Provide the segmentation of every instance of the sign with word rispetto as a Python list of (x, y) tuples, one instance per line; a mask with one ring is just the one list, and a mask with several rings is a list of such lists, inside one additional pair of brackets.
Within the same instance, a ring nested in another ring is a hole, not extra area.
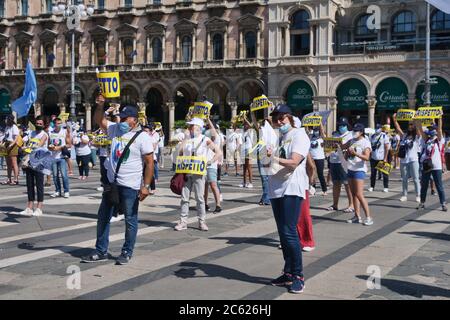
[(101, 73), (97, 73), (97, 80), (100, 86), (102, 91), (102, 95), (106, 98), (115, 98), (120, 97), (120, 79), (119, 72), (99, 72)]
[(442, 118), (443, 112), (442, 107), (421, 107), (416, 111), (414, 119), (438, 119)]
[(24, 148), (24, 152), (30, 154), (34, 149), (38, 148), (39, 144), (41, 140), (42, 139), (37, 138), (33, 138), (28, 141), (28, 142), (25, 149)]
[(69, 118), (70, 114), (68, 113), (60, 113), (58, 117), (60, 118), (62, 122), (66, 122)]
[(92, 143), (97, 146), (106, 146), (111, 145), (112, 141), (107, 138), (109, 137), (105, 134), (100, 134), (98, 135), (94, 135), (92, 138)]
[(416, 111), (415, 110), (407, 109), (399, 109), (397, 112), (397, 121), (411, 121), (413, 120), (416, 113)]
[(321, 125), (322, 121), (322, 117), (320, 116), (307, 116), (309, 117), (304, 117), (302, 121), (302, 126), (309, 127), (316, 127)]
[(325, 153), (328, 153), (333, 152), (337, 150), (337, 145), (341, 145), (343, 141), (343, 139), (341, 138), (324, 138), (324, 149)]
[(209, 117), (211, 108), (212, 108), (213, 104), (209, 102), (205, 101), (203, 102), (196, 102), (193, 107), (191, 115), (192, 118), (197, 118), (206, 119)]
[(261, 95), (261, 96), (254, 98), (253, 101), (251, 105), (251, 109), (250, 109), (252, 112), (255, 111), (268, 108), (272, 106), (273, 104), (265, 95)]
[(387, 162), (381, 161), (379, 161), (376, 167), (376, 171), (377, 170), (389, 176), (392, 171), (392, 167), (393, 168), (391, 164)]
[(176, 160), (176, 173), (192, 174), (196, 175), (200, 175), (204, 176), (207, 172), (207, 161), (206, 157), (202, 156), (178, 156)]

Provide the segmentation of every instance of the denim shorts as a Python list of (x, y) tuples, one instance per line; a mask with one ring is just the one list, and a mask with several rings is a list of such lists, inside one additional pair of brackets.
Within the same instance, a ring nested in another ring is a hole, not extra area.
[(217, 182), (217, 169), (215, 168), (207, 168), (207, 182)]
[(334, 181), (342, 183), (347, 184), (347, 175), (343, 168), (341, 164), (337, 163), (330, 163), (330, 171), (332, 180), (334, 183)]
[(348, 170), (348, 171), (347, 175), (348, 179), (352, 179), (363, 180), (366, 178), (366, 173), (363, 171), (354, 171)]

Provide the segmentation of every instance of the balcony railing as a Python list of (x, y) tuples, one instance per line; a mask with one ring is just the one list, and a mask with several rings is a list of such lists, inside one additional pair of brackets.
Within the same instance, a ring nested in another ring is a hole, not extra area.
[(176, 10), (179, 11), (185, 11), (185, 10), (189, 11), (194, 10), (194, 5), (192, 0), (177, 0), (176, 3)]
[(226, 1), (224, 0), (208, 0), (207, 3), (207, 8), (226, 8)]

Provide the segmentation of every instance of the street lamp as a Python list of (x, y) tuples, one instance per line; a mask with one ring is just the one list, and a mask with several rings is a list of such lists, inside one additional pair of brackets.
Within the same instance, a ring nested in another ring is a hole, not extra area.
[(94, 7), (91, 3), (85, 6), (84, 4), (75, 4), (76, 0), (69, 0), (65, 2), (58, 2), (57, 4), (53, 4), (52, 10), (53, 14), (58, 15), (63, 15), (63, 17), (67, 19), (67, 26), (70, 31), (72, 31), (72, 39), (71, 62), (71, 73), (70, 110), (70, 114), (72, 121), (76, 122), (76, 109), (75, 96), (76, 96), (75, 87), (75, 30), (80, 28), (80, 21), (82, 17), (86, 17), (94, 13)]

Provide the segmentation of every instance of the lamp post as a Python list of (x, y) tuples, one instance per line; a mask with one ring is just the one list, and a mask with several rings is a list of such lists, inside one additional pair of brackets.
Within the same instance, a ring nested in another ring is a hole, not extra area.
[(75, 30), (80, 28), (80, 24), (81, 18), (83, 18), (94, 13), (94, 7), (91, 3), (87, 5), (81, 4), (76, 4), (77, 0), (72, 0), (64, 2), (59, 2), (53, 5), (52, 10), (53, 14), (58, 15), (63, 15), (63, 17), (67, 19), (67, 25), (68, 29), (72, 32), (71, 39), (72, 46), (71, 55), (71, 80), (70, 103), (70, 116), (72, 121), (76, 123), (76, 106), (75, 97), (77, 93), (75, 90)]

